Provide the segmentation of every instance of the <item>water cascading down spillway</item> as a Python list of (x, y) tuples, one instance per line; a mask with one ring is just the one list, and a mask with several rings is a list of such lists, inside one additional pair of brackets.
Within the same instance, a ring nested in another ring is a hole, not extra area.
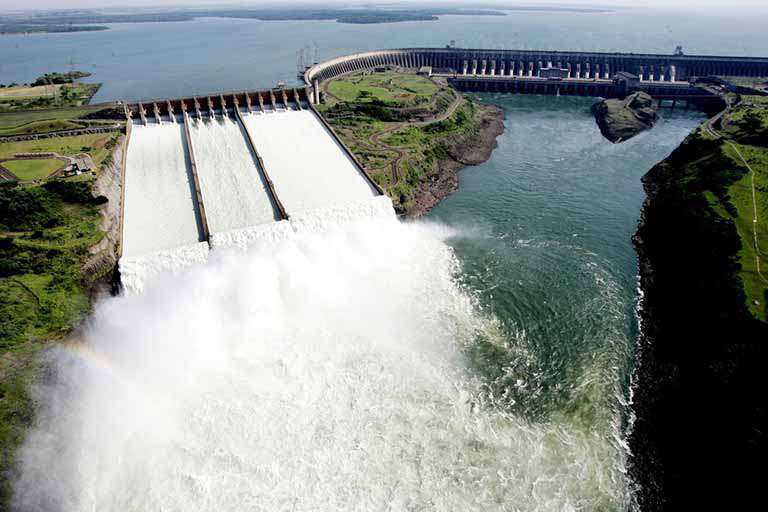
[(120, 266), (123, 283), (128, 289), (141, 288), (142, 275), (159, 273), (166, 269), (206, 260), (207, 246), (191, 168), (184, 125), (177, 118), (174, 123), (167, 117), (164, 122), (158, 115), (155, 120), (134, 124), (127, 152), (127, 169), (125, 175), (122, 251)]
[[(353, 204), (365, 204), (380, 193), (315, 112), (306, 104), (302, 107), (299, 93), (293, 90), (290, 98), (286, 91), (259, 93), (257, 100), (239, 101), (236, 96), (190, 100), (188, 105), (182, 102), (183, 113), (175, 118), (163, 116), (156, 103), (151, 108), (154, 116), (135, 125), (127, 159), (124, 249), (120, 264), (122, 281), (128, 291), (141, 292), (146, 281), (166, 271), (206, 261), (209, 247), (248, 247), (255, 239), (280, 237), (307, 219), (317, 219), (311, 212), (342, 208), (352, 216), (365, 214), (371, 206), (349, 208)], [(259, 104), (258, 112), (251, 112), (249, 105)], [(172, 114), (172, 102), (167, 101), (167, 111)], [(200, 104), (207, 106), (204, 115), (200, 111)], [(291, 225), (284, 220), (296, 216)]]

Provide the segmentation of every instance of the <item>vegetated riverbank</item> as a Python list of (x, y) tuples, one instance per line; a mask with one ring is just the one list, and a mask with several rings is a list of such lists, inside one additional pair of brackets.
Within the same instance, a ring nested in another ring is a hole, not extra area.
[(765, 398), (765, 370), (768, 365), (768, 324), (765, 317), (768, 298), (768, 143), (768, 106), (755, 96), (728, 112), (714, 124), (706, 123), (643, 178), (647, 196), (635, 240), (640, 266), (640, 284), (643, 294), (640, 313), (639, 361), (634, 381), (636, 422), (629, 438), (632, 477), (639, 486), (638, 499), (643, 511), (692, 509), (713, 510), (740, 509), (761, 501), (765, 458), (768, 447), (768, 409)]
[(0, 183), (0, 335), (0, 509), (6, 510), (10, 497), (16, 451), (34, 420), (35, 406), (30, 387), (46, 373), (43, 351), (54, 343), (63, 342), (88, 314), (94, 297), (110, 287), (115, 262), (119, 223), (122, 136), (113, 133), (0, 144), (0, 155), (10, 152), (55, 150), (68, 155), (68, 148), (87, 149), (97, 167), (95, 176), (91, 173), (29, 185), (19, 185), (13, 182)]
[(495, 105), (486, 105), (458, 93), (444, 82), (420, 76), (393, 71), (375, 73), (364, 72), (343, 77), (332, 81), (325, 86), (325, 102), (319, 109), (375, 180), (388, 194), (398, 212), (412, 217), (421, 216), (458, 187), (458, 171), (467, 166), (480, 164), (488, 159), (496, 145), (496, 139), (503, 131), (504, 111)]

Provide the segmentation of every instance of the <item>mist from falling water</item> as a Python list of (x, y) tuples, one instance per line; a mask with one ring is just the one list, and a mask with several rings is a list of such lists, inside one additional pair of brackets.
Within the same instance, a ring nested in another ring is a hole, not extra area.
[(208, 262), (161, 278), (141, 294), (111, 299), (99, 304), (79, 344), (52, 351), (53, 378), (37, 391), (41, 401), (36, 424), (20, 453), (20, 476), (15, 486), (15, 507), (20, 510), (118, 511), (455, 510), (609, 510), (622, 508), (627, 498), (622, 456), (607, 437), (561, 420), (544, 423), (528, 422), (482, 396), (483, 380), (467, 369), (464, 351), (480, 337), (503, 346), (518, 342), (502, 334), (495, 320), (484, 315), (469, 293), (457, 284), (458, 262), (444, 241), (452, 233), (445, 227), (419, 223), (400, 223), (391, 214), (345, 223), (322, 218), (294, 230), (294, 235), (254, 244), (247, 252), (224, 248), (210, 253)]

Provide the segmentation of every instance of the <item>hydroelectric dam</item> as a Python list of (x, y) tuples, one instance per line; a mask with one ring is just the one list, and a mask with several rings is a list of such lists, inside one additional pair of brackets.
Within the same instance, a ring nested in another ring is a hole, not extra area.
[(299, 75), (304, 86), (124, 103), (127, 120), (125, 162), (120, 238), (120, 267), (122, 283), (139, 290), (144, 278), (164, 270), (206, 260), (209, 248), (232, 246), (247, 247), (254, 238), (271, 237), (306, 220), (310, 212), (370, 203), (383, 192), (313, 107), (321, 101), (322, 83), (346, 74), (370, 69), (395, 68), (444, 78), (458, 90), (469, 91), (621, 97), (636, 89), (646, 91), (662, 105), (665, 100), (714, 111), (722, 107), (721, 96), (696, 84), (698, 79), (713, 76), (768, 76), (768, 58), (673, 55), (465, 49), (447, 48), (419, 48), (372, 51), (334, 58), (303, 69)]

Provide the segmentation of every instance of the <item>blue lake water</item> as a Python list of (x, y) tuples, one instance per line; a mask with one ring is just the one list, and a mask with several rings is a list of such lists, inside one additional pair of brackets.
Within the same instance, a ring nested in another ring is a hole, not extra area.
[(273, 87), (278, 80), (296, 81), (297, 49), (317, 46), (319, 59), (363, 50), (398, 47), (442, 46), (454, 39), (459, 47), (653, 52), (671, 53), (679, 43), (690, 54), (768, 55), (768, 40), (764, 33), (766, 16), (719, 16), (672, 12), (661, 15), (647, 10), (623, 10), (604, 14), (533, 12), (513, 12), (506, 16), (444, 16), (437, 21), (365, 25), (340, 24), (332, 21), (271, 21), (220, 19), (200, 19), (190, 22), (165, 23), (114, 24), (109, 31), (79, 33), (0, 36), (0, 83), (28, 82), (46, 72), (74, 68), (94, 73), (91, 80), (105, 84), (93, 101), (133, 100), (234, 90)]

